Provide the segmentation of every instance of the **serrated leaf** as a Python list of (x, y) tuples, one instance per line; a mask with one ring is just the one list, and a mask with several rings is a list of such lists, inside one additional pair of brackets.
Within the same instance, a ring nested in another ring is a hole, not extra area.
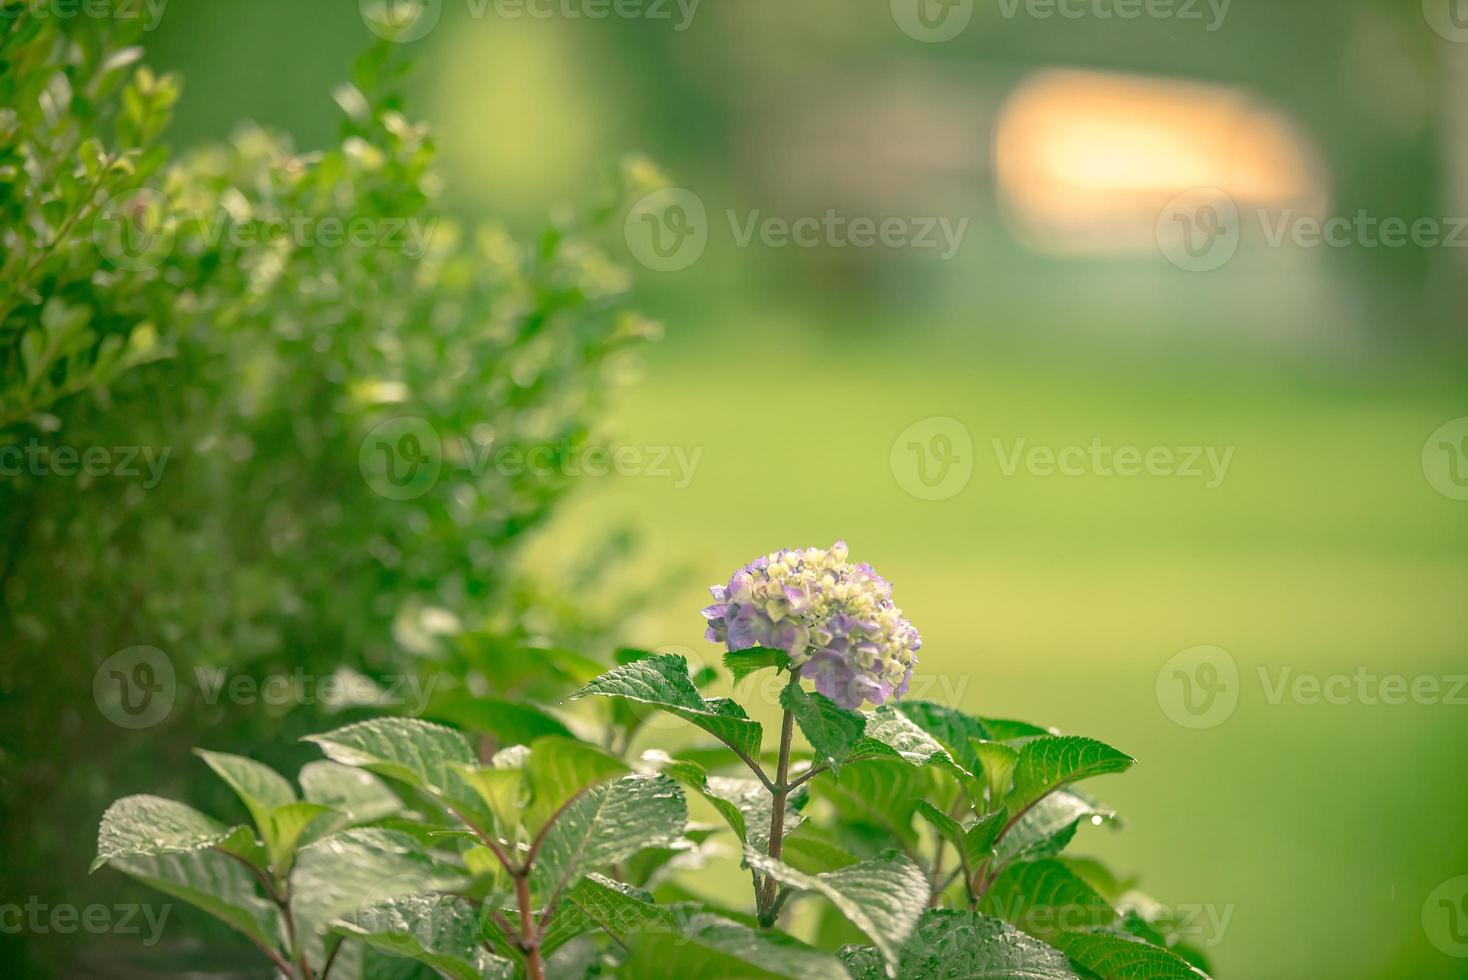
[(516, 971), (513, 961), (492, 955), (481, 947), (480, 913), (464, 899), (454, 896), (425, 893), (417, 893), (390, 898), (359, 907), (331, 924), (337, 932), (358, 938), (377, 949), (426, 964), (451, 980), (489, 980), (493, 978), (513, 979)]
[(253, 836), (245, 826), (229, 827), (182, 803), (150, 795), (134, 795), (116, 801), (105, 811), (98, 833), (97, 854), (90, 867), (91, 872), (118, 858), (195, 852), (215, 846), (240, 853), (245, 837), (253, 842)]
[(830, 872), (816, 875), (805, 874), (776, 859), (746, 848), (746, 861), (756, 870), (790, 888), (819, 893), (834, 904), (848, 920), (871, 939), (889, 965), (889, 973), (894, 976), (900, 950), (926, 908), (931, 893), (927, 877), (919, 866), (904, 855), (893, 852)]
[(269, 841), (268, 830), (271, 812), (277, 808), (297, 801), (296, 793), (289, 781), (268, 766), (246, 757), (224, 753), (195, 749), (195, 753), (231, 788), (245, 805), (261, 834)]
[(997, 741), (976, 741), (970, 741), (970, 748), (974, 756), (978, 760), (988, 793), (988, 798), (991, 808), (997, 806), (1008, 794), (1012, 781), (1012, 773), (1020, 755), (1017, 749)]
[(318, 744), (329, 758), (344, 765), (364, 768), (434, 795), (473, 819), (490, 822), (491, 816), (478, 795), (462, 776), (460, 767), (474, 764), (475, 756), (464, 736), (453, 729), (416, 719), (398, 718), (381, 718), (357, 723), (323, 734), (306, 736), (305, 740)]
[(846, 980), (847, 974), (838, 960), (778, 931), (754, 929), (718, 916), (703, 914), (690, 919), (680, 932), (655, 932), (637, 936), (624, 969), (627, 976), (645, 980), (765, 980), (776, 977), (791, 980)]
[(747, 717), (743, 709), (729, 699), (703, 699), (688, 672), (686, 660), (678, 655), (664, 654), (642, 659), (614, 669), (595, 679), (570, 697), (574, 699), (595, 695), (615, 698), (649, 705), (684, 719), (712, 734), (737, 751), (752, 758), (759, 754), (762, 738), (762, 726)]
[(426, 891), (447, 891), (466, 886), (469, 880), (463, 872), (434, 855), (417, 838), (399, 831), (356, 827), (300, 848), (291, 880), (291, 906), (307, 946), (311, 963), (319, 965), (323, 957), (322, 934), (337, 920), (380, 902)]
[(1077, 933), (1062, 934), (1052, 940), (1053, 945), (1067, 954), (1077, 963), (1106, 980), (1206, 980), (1206, 976), (1176, 954), (1141, 940), (1108, 933)]
[(1116, 922), (1117, 914), (1105, 899), (1063, 864), (1053, 859), (1013, 864), (1001, 872), (990, 884), (980, 904), (980, 910), (1000, 918), (1029, 934), (1048, 941), (1063, 932), (1088, 930), (1110, 926)]
[(737, 651), (726, 651), (722, 659), (724, 665), (730, 672), (736, 685), (755, 672), (772, 667), (789, 669), (789, 655), (785, 651), (773, 648), (755, 647)]
[(1032, 806), (1003, 837), (998, 849), (999, 858), (1005, 862), (1029, 860), (1053, 856), (1061, 852), (1074, 835), (1081, 821), (1099, 819), (1103, 821), (1115, 819), (1115, 813), (1075, 792), (1060, 790), (1051, 793)]
[(841, 708), (830, 699), (818, 692), (807, 692), (796, 683), (787, 685), (781, 692), (780, 703), (784, 709), (790, 711), (818, 758), (836, 773), (851, 754), (865, 730), (866, 718), (862, 713)]
[(687, 822), (686, 802), (676, 783), (666, 776), (635, 774), (586, 791), (561, 813), (545, 834), (534, 863), (532, 881), (547, 908), (556, 904), (562, 894), (585, 874), (629, 857), (643, 847), (670, 844), (682, 834)]
[(629, 768), (621, 759), (601, 749), (570, 737), (550, 736), (535, 741), (524, 769), (530, 799), (524, 813), (524, 824), (532, 834), (536, 833), (556, 810), (587, 788), (628, 772)]
[(902, 701), (897, 704), (898, 710), (916, 725), (932, 736), (958, 761), (971, 772), (978, 772), (978, 760), (974, 757), (970, 747), (970, 740), (987, 740), (992, 737), (982, 721), (955, 708), (929, 701)]
[(593, 873), (584, 878), (568, 891), (562, 905), (552, 918), (542, 944), (542, 951), (547, 955), (574, 937), (599, 929), (623, 945), (627, 945), (630, 937), (635, 934), (660, 930), (671, 931), (676, 929), (676, 907), (656, 904), (649, 893), (637, 887)]
[(1099, 775), (1124, 771), (1132, 766), (1136, 760), (1097, 740), (1076, 736), (1047, 736), (1024, 743), (1014, 769), (1014, 785), (1006, 802), (1011, 814), (1020, 814), (1047, 794), (1064, 785)]
[(109, 860), (114, 868), (170, 896), (198, 907), (267, 948), (276, 948), (282, 935), (277, 908), (257, 890), (255, 878), (238, 862), (217, 850), (202, 850), (193, 852), (119, 857)]
[(887, 704), (866, 715), (865, 731), (852, 751), (847, 761), (888, 758), (901, 760), (910, 765), (920, 767), (933, 766), (952, 773), (966, 783), (972, 779), (972, 774), (958, 764), (937, 740), (896, 709)]
[(308, 735), (304, 739), (320, 746), (330, 759), (344, 765), (365, 768), (429, 792), (441, 793), (459, 781), (452, 764), (472, 764), (475, 760), (473, 752), (462, 734), (450, 728), (414, 719), (398, 718), (379, 718), (352, 724), (324, 734)]
[(502, 745), (529, 744), (539, 738), (552, 735), (572, 738), (572, 733), (564, 723), (547, 712), (530, 704), (464, 694), (437, 699), (425, 712), (428, 717), (454, 725), (469, 731), (491, 735)]
[[(899, 976), (903, 978), (951, 978), (962, 980), (1081, 980), (1065, 954), (992, 917), (966, 910), (933, 910), (924, 914), (901, 951)], [(871, 972), (872, 954), (860, 948), (842, 950), (843, 959), (855, 980), (876, 980), (881, 974)]]
[(350, 824), (369, 823), (399, 812), (403, 806), (401, 799), (371, 772), (325, 760), (319, 760), (304, 765), (298, 776), (303, 795), (307, 801), (330, 807), (344, 814)]

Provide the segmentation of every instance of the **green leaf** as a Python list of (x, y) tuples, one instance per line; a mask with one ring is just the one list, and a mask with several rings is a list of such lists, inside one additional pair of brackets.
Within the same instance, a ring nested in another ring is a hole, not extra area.
[(917, 802), (925, 796), (931, 785), (929, 773), (921, 768), (914, 768), (905, 760), (889, 757), (849, 763), (842, 771), (838, 779), (811, 781), (812, 792), (832, 801), (848, 820), (861, 818), (889, 832), (896, 838), (908, 844), (916, 844), (918, 839), (912, 825)]
[[(709, 776), (701, 766), (690, 761), (669, 759), (664, 752), (651, 751), (644, 754), (644, 760), (659, 766), (663, 772), (699, 794), (711, 803), (737, 835), (742, 844), (747, 843), (761, 850), (767, 850), (770, 823), (773, 810), (773, 796), (763, 784), (753, 778)], [(809, 797), (803, 785), (787, 797), (784, 827), (787, 834), (801, 825), (803, 818), (801, 811)]]
[(1077, 963), (1107, 980), (1206, 980), (1206, 976), (1174, 953), (1140, 940), (1109, 933), (1084, 933), (1078, 932), (1058, 936), (1052, 940), (1053, 945), (1067, 954)]
[(105, 811), (98, 833), (97, 854), (89, 869), (93, 871), (118, 858), (186, 853), (217, 847), (237, 853), (243, 850), (246, 839), (253, 842), (253, 836), (246, 827), (239, 826), (230, 828), (182, 803), (150, 795), (134, 795), (116, 801)]
[(197, 851), (151, 855), (140, 854), (109, 859), (114, 868), (172, 897), (198, 907), (266, 948), (276, 948), (282, 934), (278, 911), (257, 889), (256, 880), (239, 862), (216, 850)]
[(547, 907), (555, 905), (561, 895), (585, 874), (631, 856), (643, 847), (670, 844), (682, 834), (687, 823), (686, 800), (675, 782), (666, 776), (633, 774), (603, 786), (594, 787), (577, 798), (547, 829), (533, 865), (532, 880)]
[(318, 744), (330, 759), (344, 765), (364, 768), (431, 793), (443, 794), (450, 787), (462, 783), (452, 764), (473, 764), (476, 758), (463, 735), (453, 729), (414, 719), (398, 718), (379, 718), (346, 726), (327, 733), (305, 736), (305, 740)]
[(812, 875), (836, 870), (858, 863), (860, 859), (855, 855), (831, 842), (804, 834), (797, 834), (783, 839), (781, 860), (797, 870)]
[(992, 854), (993, 844), (1005, 819), (1003, 810), (984, 816), (970, 828), (964, 828), (960, 822), (923, 799), (917, 803), (917, 812), (930, 822), (944, 839), (950, 843), (958, 854), (966, 874), (970, 874)]
[(723, 656), (723, 664), (730, 672), (736, 685), (755, 672), (771, 667), (776, 667), (783, 670), (789, 669), (789, 655), (785, 651), (772, 648), (754, 647), (743, 650), (726, 652)]
[(847, 761), (878, 758), (899, 759), (912, 766), (923, 767), (931, 765), (954, 774), (966, 783), (972, 780), (972, 774), (957, 763), (937, 740), (896, 709), (889, 705), (880, 707), (866, 715), (865, 731), (853, 750)]
[(988, 729), (982, 721), (955, 708), (929, 701), (902, 701), (897, 704), (898, 710), (916, 725), (936, 739), (954, 758), (972, 772), (977, 772), (979, 765), (970, 748), (970, 740), (988, 740), (991, 736)]
[(1061, 786), (1094, 776), (1124, 771), (1132, 766), (1136, 760), (1097, 740), (1076, 736), (1047, 736), (1024, 743), (1014, 770), (1014, 786), (1008, 799), (1010, 813), (1019, 814), (1049, 793)]
[(793, 980), (846, 980), (847, 974), (838, 960), (775, 930), (757, 930), (715, 915), (704, 914), (691, 917), (679, 932), (659, 931), (637, 936), (624, 969), (626, 976), (646, 980), (765, 980), (772, 977)]
[(988, 797), (991, 808), (996, 806), (1008, 793), (1011, 785), (1013, 771), (1019, 757), (1019, 751), (1010, 746), (996, 741), (971, 740), (969, 744), (974, 757), (978, 760), (988, 791)]
[(988, 738), (995, 741), (1014, 742), (1036, 737), (1047, 736), (1054, 734), (1051, 730), (1031, 723), (1009, 719), (981, 718), (980, 720), (989, 731)]
[(427, 716), (473, 732), (491, 735), (502, 745), (528, 744), (542, 737), (552, 735), (572, 738), (572, 732), (558, 719), (533, 705), (460, 693), (437, 700), (424, 712)]
[(604, 931), (621, 945), (628, 945), (630, 937), (640, 933), (661, 930), (670, 931), (675, 928), (677, 912), (674, 907), (656, 904), (649, 893), (634, 886), (592, 872), (567, 892), (561, 907), (553, 916), (542, 944), (542, 950), (547, 955), (574, 937), (596, 930)]
[(983, 896), (980, 910), (1005, 920), (1033, 936), (1050, 941), (1062, 932), (1088, 930), (1111, 926), (1117, 921), (1117, 913), (1103, 897), (1061, 863), (1052, 859), (1013, 864), (998, 875)]
[(368, 771), (325, 760), (319, 760), (303, 765), (298, 777), (305, 800), (333, 808), (344, 815), (350, 824), (360, 824), (372, 822), (401, 811), (403, 807), (402, 801), (379, 779)]
[(461, 766), (460, 771), (467, 784), (477, 792), (491, 814), (498, 832), (506, 838), (513, 838), (525, 812), (527, 790), (525, 773), (519, 768), (500, 767), (488, 768), (473, 766)]
[(1005, 861), (1020, 861), (1052, 856), (1061, 852), (1070, 841), (1082, 820), (1106, 822), (1115, 819), (1115, 813), (1075, 792), (1060, 790), (1051, 793), (1032, 806), (1003, 837), (998, 850), (1000, 858)]
[(453, 729), (416, 719), (398, 718), (381, 718), (353, 724), (324, 734), (306, 736), (305, 740), (318, 744), (330, 759), (344, 765), (364, 768), (436, 796), (468, 817), (488, 823), (491, 817), (478, 794), (463, 778), (461, 766), (475, 764), (475, 756), (464, 736)]
[[(933, 910), (924, 914), (902, 949), (898, 976), (905, 978), (959, 978), (972, 980), (1083, 980), (1064, 954), (994, 918), (968, 910)], [(881, 974), (871, 972), (873, 956), (862, 948), (846, 948), (841, 953), (855, 980), (875, 980)]]
[(324, 954), (322, 935), (334, 921), (354, 915), (356, 911), (390, 899), (428, 891), (449, 891), (466, 886), (469, 880), (464, 872), (439, 859), (414, 837), (402, 832), (375, 828), (356, 828), (336, 834), (300, 848), (291, 880), (291, 906), (307, 946), (311, 963), (320, 965)]
[(816, 875), (805, 874), (776, 859), (746, 847), (745, 858), (752, 868), (790, 888), (819, 893), (833, 903), (846, 918), (872, 940), (892, 970), (896, 968), (899, 951), (925, 910), (930, 896), (929, 884), (922, 868), (904, 855), (893, 852), (830, 872)]
[(866, 726), (866, 718), (862, 713), (841, 708), (830, 699), (817, 692), (807, 692), (797, 683), (791, 683), (784, 688), (780, 696), (780, 705), (791, 713), (819, 759), (835, 773), (851, 754)]
[(270, 814), (274, 809), (297, 801), (296, 793), (288, 780), (266, 765), (242, 756), (196, 749), (195, 753), (227, 783), (245, 805), (262, 836), (269, 842)]
[(277, 877), (283, 878), (289, 873), (297, 849), (308, 829), (325, 825), (326, 821), (317, 824), (318, 819), (337, 813), (329, 807), (311, 802), (292, 802), (277, 807), (268, 814), (266, 827), (262, 831), (266, 838), (270, 865)]
[(524, 770), (530, 799), (524, 813), (524, 824), (532, 834), (537, 832), (555, 811), (586, 788), (627, 773), (630, 769), (621, 759), (601, 749), (570, 737), (550, 736), (535, 741)]
[(653, 706), (695, 724), (751, 759), (759, 754), (762, 738), (761, 725), (749, 719), (742, 708), (729, 699), (703, 699), (689, 675), (685, 658), (676, 655), (664, 654), (646, 658), (614, 669), (595, 679), (570, 697), (575, 699), (593, 695), (611, 697)]
[(398, 896), (358, 907), (331, 925), (337, 932), (358, 938), (377, 949), (424, 963), (452, 980), (488, 980), (495, 977), (510, 980), (515, 976), (515, 964), (510, 960), (492, 955), (483, 949), (479, 912), (465, 900), (454, 896), (419, 893)]

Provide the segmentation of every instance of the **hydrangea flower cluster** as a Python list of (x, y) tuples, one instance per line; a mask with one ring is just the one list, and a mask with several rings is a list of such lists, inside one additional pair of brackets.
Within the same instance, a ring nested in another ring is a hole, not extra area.
[(820, 692), (845, 709), (855, 709), (865, 700), (877, 706), (906, 693), (921, 641), (918, 631), (891, 601), (891, 586), (866, 563), (849, 563), (847, 543), (838, 540), (831, 548), (784, 549), (759, 558), (734, 573), (728, 584), (710, 587), (715, 603), (701, 610), (708, 623), (706, 638), (735, 651), (761, 646), (782, 649)]

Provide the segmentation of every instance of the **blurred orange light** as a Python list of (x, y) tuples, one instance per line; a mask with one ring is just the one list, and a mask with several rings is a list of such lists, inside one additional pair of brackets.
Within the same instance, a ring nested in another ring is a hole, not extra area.
[(995, 133), (995, 161), (999, 200), (1008, 227), (1024, 244), (1039, 251), (1060, 254), (1136, 251), (1154, 248), (1154, 224), (1160, 212), (1176, 195), (1201, 188), (1217, 188), (1228, 194), (1240, 208), (1293, 208), (1298, 214), (1322, 215), (1327, 201), (1324, 175), (1308, 138), (1278, 112), (1263, 106), (1241, 90), (1197, 83), (1076, 70), (1045, 70), (1029, 78), (1011, 95), (1001, 111)]

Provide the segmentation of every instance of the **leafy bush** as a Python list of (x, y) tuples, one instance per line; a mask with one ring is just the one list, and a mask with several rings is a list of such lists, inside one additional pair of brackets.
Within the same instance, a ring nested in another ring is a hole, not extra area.
[[(485, 702), (481, 710), (526, 736), (482, 763), (459, 732), (415, 719), (372, 719), (309, 738), (328, 755), (300, 772), (301, 802), (289, 781), (249, 760), (203, 753), (206, 761), (242, 796), (256, 826), (227, 826), (176, 802), (146, 796), (121, 799), (102, 820), (97, 860), (209, 910), (251, 937), (286, 977), (411, 976), (412, 960), (454, 980), (495, 977), (841, 978), (1011, 976), (1054, 978), (1200, 978), (1205, 967), (1198, 953), (1170, 937), (1172, 925), (1096, 863), (1063, 855), (1081, 823), (1114, 821), (1115, 815), (1074, 784), (1131, 767), (1134, 759), (1101, 742), (916, 700), (856, 712), (804, 687), (787, 651), (755, 647), (725, 656), (736, 683), (772, 668), (782, 677), (783, 724), (772, 755), (760, 724), (732, 699), (704, 697), (682, 657), (624, 650), (617, 666), (570, 693), (571, 700), (604, 704), (596, 714)], [(679, 882), (731, 835), (752, 884), (747, 902), (699, 900)], [(720, 745), (625, 757), (602, 746), (627, 745), (654, 713), (670, 714), (714, 737)], [(780, 930), (793, 905), (809, 898), (829, 910), (812, 944)], [(586, 667), (579, 659), (550, 655), (551, 669), (572, 677)], [(719, 826), (688, 821), (689, 800), (718, 816)], [(797, 728), (810, 751), (795, 746)]]
[[(83, 895), (59, 873), (57, 859), (107, 800), (163, 771), (182, 783), (189, 743), (260, 747), (271, 762), (295, 764), (291, 736), (318, 729), (336, 711), (424, 710), (427, 691), (450, 713), (471, 686), (482, 694), (498, 657), (527, 644), (600, 641), (613, 619), (571, 603), (516, 571), (520, 549), (575, 483), (562, 461), (589, 440), (621, 353), (658, 329), (624, 307), (630, 280), (599, 245), (625, 194), (659, 178), (642, 163), (625, 167), (588, 212), (563, 218), (527, 247), (496, 228), (462, 229), (435, 211), (434, 147), (426, 127), (409, 121), (394, 90), (405, 68), (386, 41), (363, 54), (335, 96), (344, 113), (340, 140), (320, 151), (297, 152), (284, 137), (246, 125), (228, 142), (174, 155), (159, 141), (181, 86), (142, 67), (126, 18), (34, 16), (12, 0), (0, 0), (0, 213), (2, 217), (0, 318), (0, 506), (0, 626), (7, 638), (0, 676), (0, 783), (11, 806), (0, 825), (10, 882), (21, 892)], [(93, 703), (94, 680), (108, 656), (139, 644), (157, 648), (174, 669), (173, 706), (153, 728), (119, 734)], [(314, 684), (309, 696), (232, 703), (226, 684), (240, 678)], [(589, 546), (566, 576), (593, 580), (626, 546), (615, 535)], [(497, 457), (540, 448), (551, 454), (544, 468), (496, 466)], [(95, 778), (67, 778), (75, 758), (94, 760)], [(93, 450), (116, 464), (101, 471), (78, 464)], [(392, 697), (408, 677), (424, 698)]]

